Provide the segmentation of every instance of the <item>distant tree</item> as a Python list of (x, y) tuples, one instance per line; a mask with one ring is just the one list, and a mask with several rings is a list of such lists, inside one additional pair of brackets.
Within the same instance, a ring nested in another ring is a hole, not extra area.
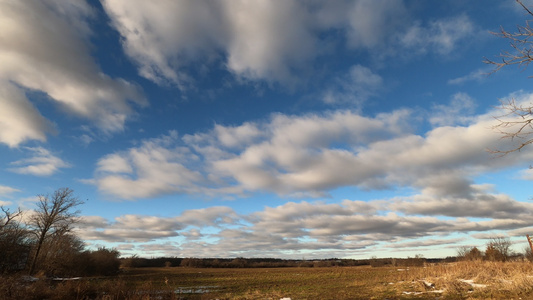
[(66, 188), (60, 188), (51, 195), (38, 195), (37, 209), (34, 214), (29, 217), (28, 226), (35, 236), (36, 240), (32, 262), (29, 269), (29, 275), (33, 274), (37, 262), (42, 248), (47, 240), (53, 240), (68, 233), (72, 230), (73, 225), (79, 221), (79, 210), (76, 208), (84, 202), (75, 197), (73, 190)]
[[(509, 139), (517, 143), (512, 145), (508, 148), (502, 149), (491, 150), (491, 152), (503, 155), (513, 152), (520, 151), (525, 147), (533, 143), (533, 103), (525, 104), (516, 103), (515, 98), (501, 103), (502, 115), (495, 117), (498, 122), (493, 128), (502, 134), (502, 138)], [(533, 60), (533, 29), (530, 24), (529, 19), (524, 26), (517, 26), (517, 32), (509, 32), (502, 27), (499, 32), (493, 34), (509, 40), (512, 50), (501, 52), (498, 60), (485, 59), (485, 63), (496, 66), (493, 72), (496, 72), (502, 68), (511, 65), (517, 65), (526, 68)], [(533, 17), (533, 12), (524, 5), (520, 0), (516, 0), (529, 15)]]
[(460, 246), (456, 251), (456, 255), (458, 258), (465, 259), (469, 252), (471, 248), (467, 246)]
[(493, 245), (489, 244), (488, 244), (486, 248), (485, 253), (484, 259), (488, 261), (504, 261), (504, 257)]
[(483, 256), (482, 252), (476, 247), (474, 247), (467, 253), (466, 258), (468, 260), (481, 260)]
[(512, 243), (510, 239), (507, 237), (492, 237), (489, 243), (489, 245), (493, 246), (494, 248), (500, 252), (503, 257), (503, 260), (507, 260), (513, 254), (511, 250)]

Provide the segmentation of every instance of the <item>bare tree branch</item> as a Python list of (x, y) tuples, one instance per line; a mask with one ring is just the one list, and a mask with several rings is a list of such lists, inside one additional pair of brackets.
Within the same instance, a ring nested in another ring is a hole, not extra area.
[[(503, 139), (507, 139), (516, 144), (507, 149), (488, 150), (489, 152), (498, 154), (503, 156), (513, 152), (519, 152), (526, 146), (533, 144), (533, 102), (526, 105), (517, 103), (514, 98), (506, 102), (502, 102), (500, 108), (503, 112), (503, 114), (494, 118), (499, 122), (492, 128), (501, 134)], [(485, 58), (484, 62), (496, 66), (491, 73), (497, 72), (503, 67), (511, 65), (517, 65), (526, 69), (533, 60), (533, 29), (530, 25), (531, 21), (527, 20), (525, 26), (517, 26), (517, 32), (508, 32), (502, 27), (498, 33), (492, 33), (508, 40), (513, 51), (504, 51), (500, 53), (498, 61)], [(530, 16), (533, 16), (533, 12), (524, 5), (520, 0), (516, 0)]]
[(499, 122), (491, 128), (500, 133), (503, 139), (509, 139), (518, 143), (507, 150), (497, 149), (499, 150), (488, 150), (492, 153), (503, 155), (513, 152), (520, 151), (525, 147), (533, 143), (533, 105), (528, 106), (520, 105), (513, 99), (511, 99), (506, 102), (502, 102), (500, 109), (506, 113), (502, 115), (494, 118)]
[(1, 216), (0, 221), (0, 231), (4, 229), (11, 222), (16, 218), (21, 216), (22, 214), (22, 212), (19, 207), (16, 212), (10, 212), (10, 210), (9, 209), (2, 206), (0, 206), (0, 210), (2, 211), (3, 216)]

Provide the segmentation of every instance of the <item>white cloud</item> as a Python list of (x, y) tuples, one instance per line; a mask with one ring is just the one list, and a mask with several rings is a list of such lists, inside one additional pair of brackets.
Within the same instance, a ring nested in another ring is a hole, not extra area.
[(252, 2), (240, 1), (188, 1), (159, 3), (136, 1), (107, 0), (103, 2), (104, 8), (111, 18), (114, 25), (124, 38), (124, 50), (139, 66), (140, 75), (159, 83), (171, 82), (185, 89), (191, 84), (191, 79), (184, 70), (192, 62), (200, 62), (201, 57), (216, 57), (220, 52), (226, 55), (226, 67), (236, 75), (247, 79), (292, 80), (291, 68), (299, 66), (313, 54), (314, 40), (306, 23), (305, 12), (297, 1), (256, 1)]
[(5, 111), (16, 113), (2, 120), (8, 124), (6, 128), (17, 128), (8, 135), (3, 129), (0, 133), (1, 141), (13, 147), (28, 139), (45, 140), (47, 133), (54, 132), (53, 127), (29, 102), (24, 95), (25, 91), (33, 90), (43, 92), (52, 101), (69, 112), (91, 121), (104, 132), (111, 133), (122, 130), (126, 119), (133, 114), (129, 101), (145, 106), (146, 101), (135, 86), (121, 79), (113, 79), (102, 73), (91, 57), (87, 44), (90, 28), (87, 21), (94, 13), (85, 1), (57, 1), (19, 2), (5, 1), (0, 4), (0, 22), (3, 32), (0, 42), (0, 89), (2, 98), (0, 105), (6, 107)]
[[(0, 197), (9, 197), (11, 193), (20, 192), (20, 190), (16, 189), (15, 188), (3, 185), (0, 185)], [(9, 205), (13, 203), (10, 201), (6, 201), (0, 200), (0, 206), (5, 205)]]
[(523, 170), (521, 173), (521, 179), (528, 180), (529, 180), (533, 181), (533, 168), (528, 168), (530, 169)]
[(407, 20), (407, 13), (406, 8), (402, 1), (387, 0), (383, 1), (361, 0), (363, 1), (350, 1), (351, 4), (347, 11), (347, 38), (351, 47), (356, 48), (360, 47), (369, 48), (373, 48), (377, 46), (383, 46), (390, 35), (402, 28)]
[(182, 213), (182, 215), (176, 218), (178, 221), (184, 224), (203, 227), (204, 226), (216, 226), (224, 224), (227, 225), (236, 223), (238, 218), (237, 214), (231, 208), (227, 207), (216, 206), (203, 209), (188, 210)]
[[(181, 137), (174, 132), (160, 138), (143, 141), (141, 145), (128, 150), (107, 155), (99, 160), (93, 181), (103, 193), (127, 199), (148, 198), (166, 194), (185, 193), (213, 196), (223, 194), (242, 196), (250, 192), (270, 192), (285, 196), (305, 196), (320, 197), (337, 188), (351, 186), (363, 189), (378, 189), (404, 187), (452, 198), (468, 197), (473, 194), (472, 179), (480, 173), (528, 163), (533, 159), (533, 151), (526, 149), (519, 154), (496, 159), (488, 152), (487, 148), (499, 149), (509, 147), (509, 142), (499, 139), (499, 135), (491, 129), (495, 123), (496, 110), (483, 115), (469, 116), (474, 104), (467, 95), (457, 94), (448, 106), (436, 105), (433, 110), (438, 116), (423, 113), (435, 127), (423, 134), (413, 132), (421, 117), (408, 110), (399, 110), (367, 118), (350, 111), (339, 111), (298, 116), (275, 114), (270, 120), (231, 127), (217, 125), (211, 130)], [(521, 95), (517, 101), (529, 101), (531, 95)]]
[(204, 180), (203, 176), (197, 171), (191, 170), (186, 166), (192, 158), (189, 149), (176, 145), (177, 133), (172, 131), (168, 136), (164, 136), (160, 138), (144, 141), (140, 147), (132, 148), (127, 151), (107, 155), (99, 160), (94, 181), (101, 192), (111, 195), (118, 196), (125, 199), (148, 198), (164, 194), (181, 193), (193, 193)]
[(228, 54), (227, 63), (230, 70), (240, 76), (251, 79), (281, 80), (286, 81), (294, 80), (291, 68), (302, 68), (304, 63), (315, 55), (315, 39), (307, 22), (307, 13), (302, 5), (296, 1), (256, 1), (252, 2), (242, 1), (226, 1), (224, 7), (229, 27), (230, 40), (226, 47)]
[(394, 210), (414, 215), (418, 214), (425, 215), (460, 217), (473, 217), (503, 219), (521, 219), (530, 221), (530, 216), (533, 211), (533, 205), (529, 203), (518, 202), (506, 195), (500, 194), (491, 194), (475, 186), (471, 186), (471, 194), (466, 197), (451, 197), (447, 195), (433, 195), (424, 191), (420, 194), (413, 196), (411, 199), (405, 198), (398, 199), (390, 208)]
[(248, 81), (262, 81), (290, 86), (306, 79), (312, 72), (313, 60), (327, 53), (331, 42), (323, 37), (325, 32), (335, 31), (344, 37), (348, 50), (370, 50), (376, 57), (402, 55), (416, 50), (417, 54), (433, 51), (441, 55), (451, 53), (458, 45), (474, 35), (475, 26), (467, 16), (459, 16), (441, 20), (434, 20), (429, 25), (408, 26), (413, 22), (403, 1), (386, 0), (378, 1), (367, 0), (355, 1), (316, 2), (310, 3), (295, 0), (271, 1), (187, 1), (157, 3), (139, 0), (105, 0), (102, 5), (124, 40), (123, 47), (128, 56), (137, 64), (140, 75), (160, 84), (174, 84), (185, 90), (195, 85), (188, 68), (192, 66), (223, 66), (239, 80)]
[(33, 140), (46, 141), (46, 134), (54, 134), (56, 131), (54, 124), (42, 116), (39, 112), (30, 102), (21, 90), (9, 83), (0, 80), (0, 142), (6, 144), (10, 147), (14, 147), (27, 140)]
[(369, 98), (376, 95), (379, 91), (384, 89), (383, 78), (368, 68), (360, 65), (353, 65), (346, 76), (337, 78), (329, 89), (325, 93), (323, 97), (323, 102), (330, 104), (348, 103), (361, 105), (364, 102)]
[(17, 173), (24, 174), (28, 174), (38, 176), (49, 176), (54, 174), (60, 170), (58, 169), (71, 167), (71, 165), (65, 162), (60, 158), (54, 155), (48, 150), (41, 147), (25, 147), (25, 149), (32, 153), (32, 157), (30, 158), (19, 160), (11, 163), (10, 165), (15, 166), (8, 169), (11, 171)]
[(442, 126), (465, 125), (473, 121), (476, 105), (473, 99), (468, 95), (464, 93), (456, 93), (452, 98), (449, 105), (443, 105), (441, 104), (433, 105), (429, 122), (434, 126)]
[(399, 36), (400, 44), (418, 54), (423, 53), (434, 52), (440, 55), (445, 55), (449, 54), (457, 48), (459, 44), (468, 42), (480, 33), (467, 15), (462, 15), (452, 18), (432, 21), (426, 27), (420, 24), (416, 24), (410, 27), (405, 33)]
[(482, 69), (475, 70), (468, 74), (464, 76), (448, 80), (448, 84), (454, 85), (458, 85), (471, 81), (481, 81), (486, 78), (490, 74), (491, 70), (486, 68)]

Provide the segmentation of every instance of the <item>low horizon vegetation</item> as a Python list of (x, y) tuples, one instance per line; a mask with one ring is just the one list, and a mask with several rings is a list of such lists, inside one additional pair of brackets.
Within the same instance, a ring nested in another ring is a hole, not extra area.
[(284, 298), (299, 299), (479, 299), (526, 299), (533, 296), (533, 270), (529, 261), (476, 261), (467, 260), (451, 263), (426, 263), (421, 266), (400, 267), (388, 265), (373, 267), (369, 265), (357, 266), (312, 268), (306, 267), (260, 268), (213, 268), (167, 267), (125, 268), (117, 276), (97, 277), (76, 280), (21, 282), (9, 277), (0, 282), (0, 300), (15, 299), (85, 299), (104, 300), (115, 299), (120, 300), (177, 299), (280, 299)]

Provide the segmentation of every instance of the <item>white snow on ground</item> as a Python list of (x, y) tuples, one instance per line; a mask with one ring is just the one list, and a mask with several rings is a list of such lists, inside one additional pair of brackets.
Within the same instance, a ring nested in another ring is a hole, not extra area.
[(485, 288), (489, 285), (483, 284), (477, 284), (473, 282), (475, 281), (471, 280), (459, 279), (459, 281), (463, 282), (468, 284), (474, 288)]

